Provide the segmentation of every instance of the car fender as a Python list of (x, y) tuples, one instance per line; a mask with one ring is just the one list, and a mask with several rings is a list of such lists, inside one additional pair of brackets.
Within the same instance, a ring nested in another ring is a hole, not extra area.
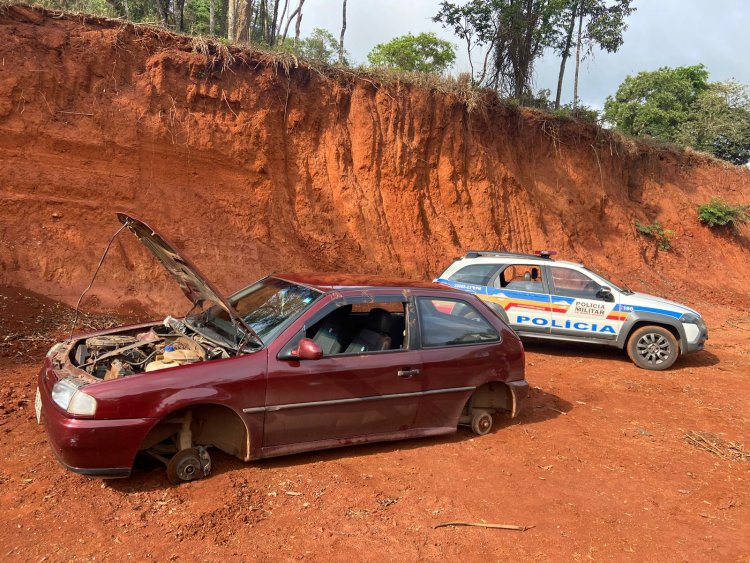
[(675, 329), (679, 335), (680, 353), (684, 354), (687, 348), (687, 339), (684, 328), (678, 320), (668, 315), (650, 312), (635, 311), (629, 315), (623, 323), (616, 341), (617, 347), (622, 349), (626, 346), (629, 336), (632, 331), (634, 326), (639, 323), (645, 323), (657, 325), (667, 326)]
[(194, 388), (182, 389), (170, 394), (161, 401), (156, 406), (154, 415), (161, 419), (175, 411), (195, 405), (208, 404), (214, 404), (227, 407), (231, 400), (231, 395), (227, 392), (220, 389), (204, 387), (192, 387)]

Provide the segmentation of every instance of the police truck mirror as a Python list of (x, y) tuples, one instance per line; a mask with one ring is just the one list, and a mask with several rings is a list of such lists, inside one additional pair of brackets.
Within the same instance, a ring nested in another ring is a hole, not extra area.
[(599, 290), (596, 295), (597, 298), (609, 302), (614, 302), (614, 297), (611, 292), (611, 288), (606, 286), (602, 286)]

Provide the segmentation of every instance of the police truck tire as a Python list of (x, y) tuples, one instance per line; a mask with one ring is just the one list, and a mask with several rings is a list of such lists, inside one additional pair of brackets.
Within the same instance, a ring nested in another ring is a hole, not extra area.
[(658, 326), (648, 325), (639, 328), (632, 333), (628, 341), (627, 350), (630, 359), (640, 368), (659, 371), (668, 369), (673, 365), (679, 355), (679, 347), (676, 337), (668, 330)]

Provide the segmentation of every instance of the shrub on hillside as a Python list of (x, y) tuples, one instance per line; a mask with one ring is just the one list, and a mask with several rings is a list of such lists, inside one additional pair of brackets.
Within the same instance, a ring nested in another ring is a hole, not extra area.
[(709, 203), (699, 206), (698, 211), (698, 215), (699, 221), (706, 224), (710, 227), (730, 227), (736, 231), (740, 225), (745, 223), (750, 222), (750, 205), (733, 205), (728, 203), (717, 197), (713, 197)]
[(636, 218), (635, 223), (636, 229), (638, 233), (655, 240), (659, 250), (669, 251), (672, 248), (671, 243), (671, 238), (674, 233), (672, 230), (664, 229), (658, 220), (649, 225), (642, 224)]

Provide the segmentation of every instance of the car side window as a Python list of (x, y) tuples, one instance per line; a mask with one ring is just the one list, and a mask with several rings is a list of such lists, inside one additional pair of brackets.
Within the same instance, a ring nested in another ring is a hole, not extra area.
[(462, 268), (449, 277), (452, 280), (458, 282), (487, 286), (498, 269), (498, 264), (472, 264)]
[(504, 269), (499, 278), (501, 287), (509, 290), (522, 291), (536, 293), (545, 293), (545, 290), (542, 275), (542, 268), (539, 266), (514, 264), (516, 265), (510, 265)]
[(560, 267), (551, 267), (550, 269), (552, 278), (553, 294), (569, 297), (591, 299), (602, 299), (600, 292), (601, 286), (591, 278), (582, 273), (572, 269)]
[(406, 315), (406, 302), (363, 302), (341, 305), (306, 330), (305, 336), (311, 339), (321, 347), (324, 356), (331, 356), (343, 354), (360, 354), (404, 349), (408, 347)]
[(469, 303), (458, 299), (447, 299), (427, 297), (419, 297), (418, 302), (421, 341), (423, 347), (439, 347), (491, 342), (500, 340), (500, 335), (495, 329), (477, 309)]

